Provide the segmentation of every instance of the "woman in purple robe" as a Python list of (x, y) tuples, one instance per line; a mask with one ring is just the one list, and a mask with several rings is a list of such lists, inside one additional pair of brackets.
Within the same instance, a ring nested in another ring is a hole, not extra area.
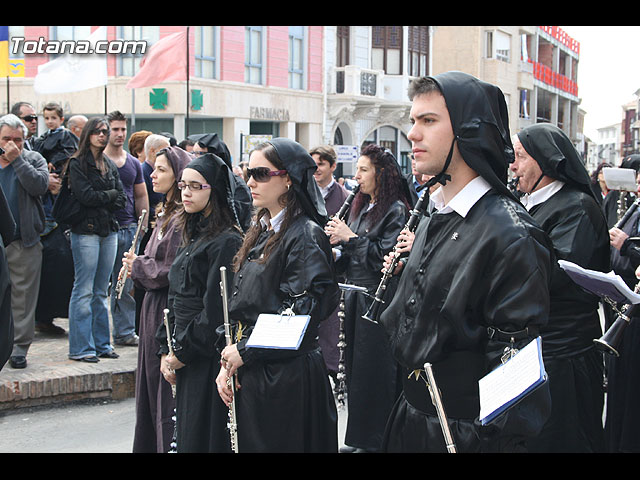
[(162, 453), (170, 450), (174, 429), (173, 417), (175, 405), (171, 385), (161, 376), (159, 351), (160, 347), (155, 335), (163, 319), (163, 311), (167, 306), (169, 283), (168, 274), (182, 240), (182, 230), (177, 223), (178, 213), (182, 210), (180, 190), (176, 187), (184, 168), (193, 158), (190, 154), (178, 147), (169, 147), (159, 152), (157, 156), (154, 170), (151, 175), (154, 192), (165, 194), (165, 199), (156, 207), (157, 217), (155, 227), (145, 248), (144, 255), (137, 256), (126, 251), (124, 261), (129, 267), (130, 274), (136, 287), (144, 289), (145, 293), (141, 309), (139, 333), (138, 361), (135, 390), (136, 406), (136, 423), (134, 433), (133, 452)]

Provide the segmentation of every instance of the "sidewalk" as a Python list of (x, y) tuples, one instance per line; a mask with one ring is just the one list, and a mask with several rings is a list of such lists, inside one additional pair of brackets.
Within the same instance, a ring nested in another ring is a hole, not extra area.
[[(134, 396), (135, 375), (138, 350), (137, 346), (115, 346), (115, 351), (121, 356), (116, 359), (102, 359), (96, 364), (76, 361), (68, 359), (68, 336), (56, 337), (37, 332), (27, 355), (27, 367), (23, 369), (11, 369), (8, 360), (0, 372), (0, 412), (10, 409), (43, 405), (90, 398), (99, 398), (122, 399)], [(54, 323), (68, 331), (68, 319), (57, 318)]]

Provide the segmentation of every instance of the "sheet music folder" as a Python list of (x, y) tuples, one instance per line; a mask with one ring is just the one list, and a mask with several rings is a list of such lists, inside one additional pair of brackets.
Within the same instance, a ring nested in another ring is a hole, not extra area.
[(253, 330), (246, 343), (246, 347), (297, 350), (301, 343), (310, 319), (309, 315), (264, 314), (259, 315)]
[(541, 347), (541, 337), (537, 337), (519, 351), (507, 361), (479, 380), (480, 418), (482, 425), (486, 425), (541, 385), (548, 379), (544, 366)]
[(640, 303), (640, 295), (631, 290), (620, 276), (616, 274), (612, 271), (607, 273), (585, 269), (574, 263), (562, 260), (557, 260), (560, 266), (574, 282), (590, 292), (602, 298), (605, 297), (617, 303), (623, 302), (635, 304)]

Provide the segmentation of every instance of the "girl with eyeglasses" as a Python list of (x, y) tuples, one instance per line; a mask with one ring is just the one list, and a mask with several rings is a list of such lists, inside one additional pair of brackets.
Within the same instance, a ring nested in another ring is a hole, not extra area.
[[(354, 198), (348, 218), (344, 220), (333, 219), (328, 223), (326, 231), (336, 249), (338, 258), (336, 264), (338, 271), (345, 273), (347, 283), (367, 288), (369, 296), (359, 291), (345, 291), (346, 376), (348, 417), (343, 452), (362, 450), (372, 452), (378, 451), (381, 446), (386, 420), (401, 389), (398, 370), (382, 326), (362, 318), (372, 304), (372, 299), (381, 279), (384, 258), (395, 246), (398, 236), (406, 223), (410, 206), (410, 192), (394, 156), (379, 145), (372, 144), (364, 147), (358, 160), (355, 178), (360, 186), (360, 190)], [(386, 303), (392, 298), (398, 281), (393, 276), (385, 291)]]
[(190, 154), (178, 147), (169, 147), (158, 152), (151, 177), (154, 192), (162, 194), (165, 199), (156, 206), (155, 224), (143, 255), (137, 256), (133, 253), (125, 252), (123, 261), (128, 267), (128, 271), (136, 287), (145, 291), (141, 307), (139, 332), (138, 361), (135, 387), (136, 409), (136, 421), (134, 433), (133, 453), (165, 453), (170, 450), (174, 429), (173, 415), (175, 404), (170, 384), (162, 377), (160, 370), (160, 359), (157, 354), (159, 345), (156, 336), (158, 328), (163, 325), (163, 310), (167, 308), (169, 284), (169, 271), (182, 241), (182, 232), (178, 220), (182, 212), (181, 192), (178, 183), (184, 169), (193, 158)]
[(108, 287), (117, 250), (117, 234), (119, 226), (113, 212), (125, 207), (126, 198), (116, 165), (103, 153), (109, 137), (109, 124), (105, 117), (94, 117), (88, 121), (81, 135), (77, 152), (71, 157), (68, 167), (70, 188), (83, 208), (84, 219), (71, 227), (71, 243), (75, 276), (69, 306), (69, 358), (80, 361), (95, 363), (101, 358), (118, 358), (110, 342), (110, 326), (108, 312)]
[(182, 209), (176, 220), (176, 227), (182, 231), (182, 241), (169, 271), (168, 314), (174, 354), (168, 352), (166, 330), (163, 324), (159, 326), (156, 337), (160, 343), (161, 361), (160, 368), (165, 379), (176, 386), (177, 452), (231, 452), (229, 435), (227, 429), (227, 408), (217, 393), (214, 380), (218, 374), (220, 357), (216, 345), (217, 338), (216, 329), (223, 324), (223, 310), (220, 289), (220, 267), (225, 266), (230, 272), (232, 261), (242, 242), (242, 236), (233, 204), (232, 183), (232, 172), (220, 158), (213, 154), (208, 153), (191, 161), (184, 169), (177, 185), (181, 192)]
[[(221, 397), (229, 405), (232, 393), (227, 386), (227, 377), (237, 372), (240, 387), (235, 391), (239, 452), (337, 452), (337, 411), (327, 371), (317, 340), (317, 327), (337, 306), (339, 293), (328, 239), (322, 228), (326, 220), (325, 202), (313, 176), (317, 165), (301, 145), (286, 138), (277, 138), (258, 146), (251, 154), (247, 173), (254, 206), (258, 209), (256, 217), (234, 262), (235, 273), (229, 303), (230, 319), (238, 341), (222, 350), (220, 373), (216, 380)], [(280, 314), (289, 309), (297, 315), (310, 315), (309, 323), (298, 350), (247, 347), (247, 340), (260, 313)]]

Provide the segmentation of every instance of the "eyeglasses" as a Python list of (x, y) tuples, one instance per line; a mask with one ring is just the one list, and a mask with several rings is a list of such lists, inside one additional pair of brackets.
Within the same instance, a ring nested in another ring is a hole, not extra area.
[(251, 177), (257, 182), (268, 182), (272, 176), (280, 176), (286, 174), (288, 170), (271, 170), (267, 167), (257, 167), (252, 169), (248, 167), (246, 171), (247, 178)]
[(109, 134), (109, 130), (107, 129), (96, 129), (91, 132), (92, 135), (98, 135), (103, 134), (101, 135), (108, 136)]
[(26, 115), (22, 117), (21, 118), (21, 119), (27, 122), (32, 122), (37, 120), (37, 115)]
[(177, 183), (177, 185), (180, 190), (184, 190), (188, 187), (190, 191), (198, 191), (203, 189), (207, 189), (211, 188), (211, 185), (205, 184), (201, 184), (197, 182), (186, 183), (186, 182), (181, 181)]

